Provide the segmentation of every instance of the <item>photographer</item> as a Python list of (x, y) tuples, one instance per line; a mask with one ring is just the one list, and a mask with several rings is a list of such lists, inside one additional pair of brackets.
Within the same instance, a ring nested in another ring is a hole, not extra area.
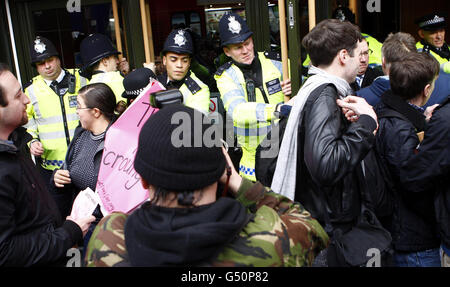
[[(221, 148), (205, 142), (205, 136), (212, 125), (205, 123), (205, 116), (196, 110), (179, 104), (173, 104), (165, 107), (150, 117), (141, 130), (134, 166), (135, 170), (140, 174), (142, 184), (149, 192), (151, 199), (130, 215), (114, 213), (104, 218), (96, 228), (89, 242), (86, 259), (87, 266), (300, 266), (311, 265), (315, 256), (328, 244), (328, 236), (322, 228), (299, 203), (294, 203), (285, 197), (270, 191), (259, 183), (254, 183), (241, 177), (232, 166), (231, 160)], [(180, 139), (183, 143), (181, 147), (174, 141), (180, 138), (172, 136), (181, 129), (192, 130), (187, 138)], [(218, 191), (223, 187), (222, 197), (217, 197)], [(182, 121), (173, 121), (181, 117)], [(225, 196), (228, 190), (231, 196)], [(203, 139), (199, 144), (198, 138)], [(194, 124), (201, 123), (200, 127)]]

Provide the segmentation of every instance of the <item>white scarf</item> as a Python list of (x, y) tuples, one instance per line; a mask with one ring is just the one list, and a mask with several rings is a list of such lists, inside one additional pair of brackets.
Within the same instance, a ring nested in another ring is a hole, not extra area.
[(275, 171), (271, 187), (273, 191), (283, 195), (293, 200), (295, 196), (297, 164), (297, 151), (299, 147), (298, 138), (298, 127), (302, 120), (302, 110), (310, 94), (317, 88), (323, 84), (330, 83), (336, 87), (339, 95), (344, 97), (351, 93), (351, 88), (347, 81), (339, 77), (330, 74), (312, 65), (309, 69), (309, 74), (313, 74), (303, 85), (296, 96), (293, 101), (293, 106), (289, 116), (278, 157)]

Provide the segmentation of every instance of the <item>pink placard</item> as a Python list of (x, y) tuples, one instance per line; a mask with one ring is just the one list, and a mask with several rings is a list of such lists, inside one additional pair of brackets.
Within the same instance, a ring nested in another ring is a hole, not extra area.
[(102, 202), (102, 210), (105, 216), (115, 211), (128, 213), (137, 207), (148, 198), (148, 191), (143, 188), (140, 181), (140, 177), (134, 169), (134, 160), (137, 148), (139, 133), (146, 120), (154, 113), (158, 110), (150, 106), (149, 99), (149, 94), (165, 89), (160, 83), (155, 81), (150, 84), (135, 100), (108, 130), (105, 139), (105, 145), (102, 157), (96, 189)]

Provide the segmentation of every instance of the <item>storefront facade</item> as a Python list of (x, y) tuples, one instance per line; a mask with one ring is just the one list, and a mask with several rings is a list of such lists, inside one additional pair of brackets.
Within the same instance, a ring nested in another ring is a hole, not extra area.
[[(60, 52), (62, 65), (67, 68), (78, 67), (82, 65), (79, 53), (80, 41), (91, 33), (101, 33), (107, 35), (115, 44), (120, 36), (121, 51), (128, 60), (132, 68), (142, 67), (142, 63), (157, 60), (165, 38), (174, 27), (190, 27), (199, 37), (198, 43), (201, 47), (202, 57), (212, 65), (213, 60), (221, 50), (218, 32), (218, 22), (221, 16), (231, 10), (245, 17), (254, 34), (255, 47), (259, 50), (280, 50), (278, 1), (234, 0), (172, 0), (168, 1), (152, 0), (42, 0), (38, 1), (22, 0), (5, 0), (0, 6), (0, 61), (7, 63), (20, 78), (22, 83), (26, 83), (37, 73), (30, 64), (30, 45), (36, 35), (44, 36), (52, 41)], [(355, 4), (357, 21), (363, 32), (370, 34), (382, 42), (389, 32), (402, 31), (408, 32), (416, 36), (413, 20), (420, 15), (434, 11), (450, 11), (448, 0), (412, 1), (401, 0), (395, 1), (379, 0), (380, 11), (368, 9), (369, 5), (378, 2), (373, 0), (351, 1), (325, 0), (285, 0), (289, 55), (294, 93), (299, 87), (301, 76), (301, 38), (309, 31), (308, 18), (308, 3), (314, 2), (316, 14), (314, 18), (316, 22), (329, 17), (338, 4)], [(117, 8), (114, 13), (115, 2)]]

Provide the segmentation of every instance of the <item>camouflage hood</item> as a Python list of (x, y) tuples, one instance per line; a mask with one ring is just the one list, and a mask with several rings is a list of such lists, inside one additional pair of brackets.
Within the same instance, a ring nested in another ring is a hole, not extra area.
[(227, 198), (221, 198), (214, 203), (194, 208), (167, 208), (152, 206), (147, 203), (130, 215), (125, 226), (125, 239), (126, 246), (132, 266), (165, 266), (188, 265), (198, 265), (205, 264), (216, 256), (242, 229), (249, 222), (246, 210), (238, 201)]

